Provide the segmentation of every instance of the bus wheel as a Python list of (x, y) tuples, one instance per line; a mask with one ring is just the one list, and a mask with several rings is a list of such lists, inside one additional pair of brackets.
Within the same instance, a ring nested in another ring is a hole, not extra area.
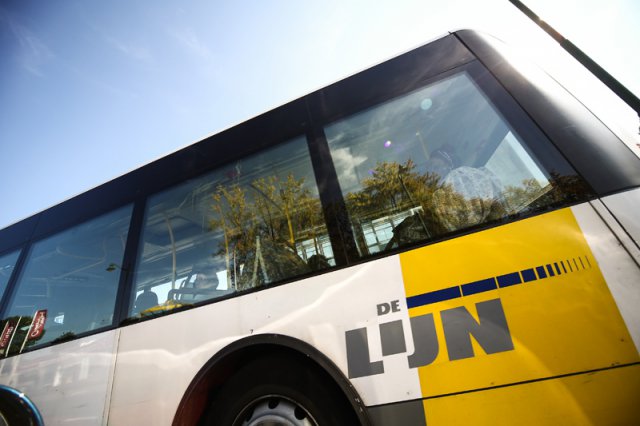
[(289, 357), (283, 358), (271, 357), (254, 361), (242, 368), (217, 391), (207, 412), (204, 425), (239, 426), (277, 425), (296, 426), (357, 425), (358, 421), (341, 389), (322, 371), (314, 365), (303, 363)]

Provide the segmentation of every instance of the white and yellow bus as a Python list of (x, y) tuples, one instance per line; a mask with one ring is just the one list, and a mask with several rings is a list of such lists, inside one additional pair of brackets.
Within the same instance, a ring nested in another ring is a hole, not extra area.
[(176, 152), (0, 231), (0, 383), (25, 393), (35, 403), (47, 425), (265, 425), (640, 424), (640, 225), (640, 159), (587, 109), (542, 72), (516, 65), (498, 42), (476, 32), (460, 30)]

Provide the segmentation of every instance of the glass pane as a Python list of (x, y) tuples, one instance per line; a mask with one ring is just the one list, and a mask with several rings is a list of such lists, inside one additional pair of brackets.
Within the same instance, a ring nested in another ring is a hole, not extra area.
[(5, 291), (12, 273), (13, 273), (15, 265), (19, 256), (20, 251), (16, 251), (11, 253), (0, 256), (0, 299), (1, 299)]
[(299, 138), (226, 166), (153, 197), (148, 202), (143, 234), (143, 242), (135, 278), (133, 305), (130, 310), (131, 315), (150, 315), (180, 306), (217, 298), (239, 291), (283, 280), (333, 265), (333, 256), (320, 205), (318, 193), (305, 139)]
[(4, 352), (8, 346), (9, 354), (20, 353), (26, 348), (42, 343), (69, 340), (78, 334), (112, 325), (116, 297), (132, 208), (128, 206), (77, 226), (38, 242), (32, 246), (17, 285), (16, 293), (11, 302), (4, 322), (0, 351)]
[(388, 249), (425, 240), (507, 216), (515, 215), (559, 200), (553, 188), (561, 188), (560, 194), (571, 186), (570, 179), (555, 176), (544, 168), (466, 72), (460, 73), (327, 126), (325, 130), (360, 254), (364, 256)]

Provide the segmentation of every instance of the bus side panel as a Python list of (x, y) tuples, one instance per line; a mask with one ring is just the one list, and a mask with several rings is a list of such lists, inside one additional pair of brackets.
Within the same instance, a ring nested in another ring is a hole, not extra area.
[[(294, 337), (312, 345), (332, 360), (353, 383), (366, 406), (413, 399), (420, 400), (421, 393), (417, 370), (408, 368), (407, 356), (414, 348), (402, 341), (410, 342), (409, 325), (398, 255), (390, 257), (253, 293), (122, 328), (109, 419), (115, 425), (136, 425), (142, 422), (157, 425), (170, 425), (178, 405), (192, 380), (207, 361), (223, 348), (239, 339), (253, 335), (274, 333)], [(381, 334), (391, 337), (381, 344)], [(385, 349), (393, 354), (382, 357)], [(383, 323), (392, 323), (391, 327), (384, 327)]]
[(602, 201), (613, 214), (629, 234), (636, 244), (640, 244), (640, 224), (637, 219), (637, 208), (640, 204), (640, 188), (636, 188), (636, 189), (608, 196), (603, 198)]
[[(456, 418), (450, 407), (459, 397), (476, 401), (485, 413), (477, 417), (478, 424), (486, 424), (481, 419), (492, 419), (509, 409), (501, 404), (514, 404), (513, 415), (527, 411), (522, 406), (530, 403), (528, 410), (539, 408), (550, 401), (530, 394), (546, 389), (557, 396), (547, 414), (580, 423), (580, 417), (631, 406), (640, 390), (635, 367), (627, 374), (607, 370), (619, 366), (631, 366), (640, 361), (640, 357), (610, 289), (618, 286), (620, 278), (640, 283), (640, 273), (625, 251), (614, 244), (615, 238), (595, 214), (589, 203), (569, 209), (564, 209), (440, 243), (400, 255), (412, 322), (419, 323), (421, 318), (432, 317), (440, 351), (419, 368), (427, 421), (432, 424), (451, 415)], [(597, 377), (569, 378), (582, 372), (604, 372)], [(601, 384), (574, 391), (582, 382), (596, 381)], [(614, 404), (610, 392), (612, 388), (629, 390), (618, 395)], [(495, 402), (488, 403), (489, 395), (497, 395)], [(595, 399), (594, 403), (584, 407), (579, 405)]]
[[(615, 217), (597, 200), (592, 202), (594, 209), (587, 208), (573, 209), (576, 217), (608, 283), (610, 289), (637, 349), (640, 351), (640, 276), (638, 270), (640, 259), (640, 251), (631, 238), (638, 240), (640, 236), (637, 224), (631, 224), (631, 206), (640, 206), (640, 190), (636, 190), (607, 197), (603, 200), (611, 211), (615, 213)], [(603, 226), (603, 220), (607, 226)], [(624, 225), (624, 230), (620, 225)]]
[[(571, 209), (560, 210), (336, 271), (122, 328), (109, 419), (115, 424), (137, 424), (142, 420), (155, 424), (169, 424), (190, 382), (211, 357), (235, 340), (256, 334), (273, 333), (294, 337), (310, 344), (330, 358), (352, 382), (366, 406), (375, 406), (376, 418), (386, 418), (395, 403), (425, 400), (427, 421), (431, 423), (429, 406), (458, 394), (483, 394), (482, 390), (516, 388), (532, 381), (549, 381), (600, 370), (637, 363), (640, 358), (605, 279), (614, 280), (590, 247), (598, 243), (598, 235), (584, 234), (574, 212), (592, 208), (587, 204)], [(620, 376), (613, 373), (601, 382), (603, 393), (611, 386), (636, 389), (631, 374), (623, 386), (617, 382)], [(581, 391), (579, 402), (595, 398), (596, 387)], [(604, 397), (598, 410), (614, 409)], [(421, 417), (414, 413), (410, 416), (418, 424)], [(609, 232), (600, 221), (599, 232)], [(638, 270), (627, 271), (637, 277)], [(633, 398), (632, 392), (621, 398)]]
[(107, 403), (111, 390), (111, 382), (114, 366), (118, 332), (114, 330), (79, 339), (5, 359), (0, 362), (0, 377), (2, 382), (23, 392), (32, 400), (46, 421), (47, 426), (62, 425), (106, 425)]

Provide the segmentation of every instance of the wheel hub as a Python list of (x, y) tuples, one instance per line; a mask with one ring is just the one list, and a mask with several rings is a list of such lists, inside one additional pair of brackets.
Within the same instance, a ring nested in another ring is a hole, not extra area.
[(235, 424), (243, 426), (317, 426), (317, 424), (305, 409), (301, 406), (290, 400), (280, 396), (266, 396), (254, 402), (242, 411)]

